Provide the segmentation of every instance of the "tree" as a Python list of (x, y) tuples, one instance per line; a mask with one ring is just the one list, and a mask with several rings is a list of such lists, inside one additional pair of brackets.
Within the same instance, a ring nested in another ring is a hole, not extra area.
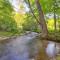
[[(42, 32), (42, 35), (40, 35), (40, 38), (41, 38), (41, 36), (44, 37), (43, 39), (52, 40), (53, 41), (59, 42), (60, 41), (59, 38), (56, 38), (56, 36), (55, 35), (50, 35), (50, 34), (48, 34), (48, 29), (47, 29), (47, 25), (45, 20), (45, 18), (44, 18), (46, 14), (49, 14), (52, 13), (53, 14), (55, 9), (54, 9), (55, 6), (54, 5), (52, 0), (48, 1), (48, 0), (44, 0), (44, 1), (43, 0), (33, 0), (31, 1), (31, 0), (28, 0), (28, 2), (26, 1), (27, 2), (30, 9), (30, 13), (32, 13), (33, 16), (33, 15), (37, 22), (38, 22), (41, 27), (40, 27)], [(55, 25), (56, 25), (56, 20), (54, 20), (55, 21)], [(36, 11), (38, 14), (35, 14)], [(56, 16), (58, 13), (57, 14), (55, 13)], [(55, 19), (56, 17), (54, 17)], [(55, 28), (57, 27), (55, 26)], [(46, 2), (48, 2), (46, 3)], [(43, 2), (44, 2), (44, 3)], [(55, 3), (55, 2), (54, 3)], [(43, 3), (43, 4), (42, 4)], [(44, 5), (43, 4), (44, 4)], [(46, 5), (45, 4), (46, 4)], [(48, 4), (48, 5), (47, 4)], [(45, 5), (45, 6), (44, 6)], [(48, 8), (47, 7), (48, 7)], [(46, 9), (47, 8), (47, 9)]]
[[(47, 35), (48, 33), (46, 22), (45, 22), (44, 15), (40, 3), (39, 3), (39, 0), (36, 0), (36, 5), (38, 10), (38, 13), (39, 13), (40, 26), (41, 26), (42, 33), (45, 35), (46, 34)], [(46, 37), (46, 36), (45, 37)]]
[(43, 12), (40, 4), (39, 0), (37, 0), (35, 1), (38, 12), (38, 16), (39, 16), (37, 19), (31, 7), (30, 0), (28, 0), (28, 4), (33, 15), (37, 22), (39, 23), (42, 34), (46, 37), (48, 34), (47, 26), (45, 20)]
[(0, 0), (0, 30), (3, 31), (16, 31), (17, 30), (17, 26), (15, 21), (13, 17), (14, 17), (12, 13), (14, 11), (12, 6), (9, 1), (10, 0)]
[[(60, 3), (59, 0), (49, 0), (51, 1), (45, 0), (39, 0), (41, 6), (44, 13), (44, 18), (45, 16), (45, 15), (49, 14), (54, 15), (53, 20), (54, 18), (54, 25), (55, 31), (57, 29), (56, 24), (57, 20), (57, 16), (59, 16), (59, 13), (58, 13), (60, 9), (59, 4)], [(39, 16), (35, 14), (36, 12), (37, 14), (37, 11), (34, 1), (35, 0), (31, 1), (30, 2), (31, 7), (34, 12), (34, 14), (37, 16)], [(48, 7), (48, 8), (47, 9), (47, 7)]]
[[(56, 27), (57, 24), (56, 25), (57, 22), (57, 16), (59, 16), (60, 14), (57, 12), (60, 12), (59, 9), (60, 11), (60, 6), (59, 5), (60, 1), (58, 0), (49, 0), (51, 1), (45, 0), (41, 0), (40, 3), (41, 1), (42, 8), (44, 12), (45, 16), (47, 14), (53, 14), (54, 15), (53, 20), (54, 18), (54, 27), (56, 32), (57, 28), (57, 25)], [(48, 8), (47, 9), (47, 7), (48, 7)]]

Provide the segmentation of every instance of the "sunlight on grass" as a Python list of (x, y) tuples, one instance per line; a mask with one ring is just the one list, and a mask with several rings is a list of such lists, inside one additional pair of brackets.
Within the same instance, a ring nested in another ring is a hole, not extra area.
[(8, 32), (0, 31), (0, 37), (3, 36), (12, 36), (14, 34), (12, 32)]

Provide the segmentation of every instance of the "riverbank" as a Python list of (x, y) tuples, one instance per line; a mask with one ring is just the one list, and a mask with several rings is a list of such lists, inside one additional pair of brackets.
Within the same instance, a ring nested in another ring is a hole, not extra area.
[[(2, 56), (0, 59), (1, 60), (6, 60), (4, 59), (8, 60), (29, 60), (29, 59), (34, 57), (35, 56), (38, 51), (39, 53), (39, 49), (40, 51), (42, 47), (43, 49), (42, 44), (46, 44), (44, 43), (46, 42), (43, 43), (42, 40), (35, 38), (40, 34), (33, 32), (28, 31), (24, 33), (19, 35), (14, 36), (14, 34), (11, 38), (5, 39), (5, 40), (0, 42), (0, 48), (1, 46), (0, 53), (1, 57)], [(57, 60), (60, 60), (59, 56), (58, 55)], [(42, 56), (42, 53), (41, 53), (39, 57)], [(3, 43), (2, 44), (2, 42), (3, 42)], [(43, 54), (44, 56), (44, 53)], [(28, 58), (29, 57), (31, 58)], [(12, 59), (10, 59), (10, 58), (11, 58)]]
[[(29, 35), (33, 37), (34, 35), (37, 35), (38, 36), (39, 34), (35, 32), (26, 31), (27, 32), (21, 33), (19, 34), (19, 33), (14, 34), (10, 32), (0, 32), (0, 42), (5, 40), (13, 39), (21, 36), (26, 36)], [(32, 36), (33, 35), (33, 36)], [(35, 37), (36, 37), (36, 36)]]
[(30, 34), (34, 33), (32, 34), (38, 34), (37, 37), (38, 39), (38, 36), (41, 40), (45, 40), (52, 41), (60, 43), (60, 33), (59, 32), (55, 33), (51, 32), (47, 35), (49, 36), (44, 38), (45, 37), (42, 37), (41, 33), (32, 32), (30, 31), (26, 31), (22, 33), (18, 33), (8, 32), (1, 32), (0, 30), (0, 41), (7, 40), (7, 39), (11, 39), (22, 36)]
[(19, 33), (9, 32), (4, 31), (0, 31), (0, 41), (3, 41), (9, 39), (14, 38), (20, 35)]

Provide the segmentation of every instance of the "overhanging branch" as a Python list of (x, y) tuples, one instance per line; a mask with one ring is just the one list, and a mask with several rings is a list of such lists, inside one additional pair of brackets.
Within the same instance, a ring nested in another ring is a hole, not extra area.
[(32, 8), (31, 7), (30, 1), (28, 0), (29, 7), (31, 11), (31, 12), (38, 23), (41, 24), (39, 21), (36, 17), (34, 13)]

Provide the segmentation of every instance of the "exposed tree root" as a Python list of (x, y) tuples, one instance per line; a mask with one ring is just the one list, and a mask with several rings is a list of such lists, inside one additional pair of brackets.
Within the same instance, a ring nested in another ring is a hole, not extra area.
[(50, 34), (46, 35), (42, 34), (44, 35), (40, 34), (39, 37), (41, 40), (45, 40), (52, 41), (60, 43), (60, 35), (58, 35)]

